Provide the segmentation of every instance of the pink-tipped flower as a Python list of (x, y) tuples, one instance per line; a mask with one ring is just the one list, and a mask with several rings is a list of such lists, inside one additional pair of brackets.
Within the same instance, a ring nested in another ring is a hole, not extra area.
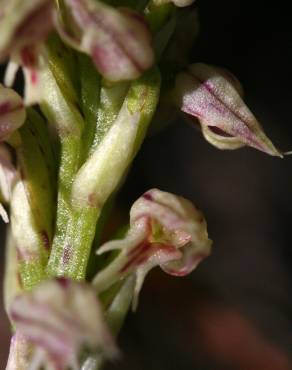
[(24, 123), (26, 116), (24, 105), (21, 97), (12, 89), (3, 87), (0, 83), (0, 142), (6, 139), (16, 130)]
[(151, 35), (147, 25), (141, 15), (129, 9), (116, 9), (98, 1), (92, 0), (65, 0), (66, 5), (72, 21), (72, 25), (71, 29), (64, 29), (61, 23), (57, 19), (57, 26), (62, 37), (74, 47), (91, 56), (97, 68), (102, 75), (109, 80), (114, 81), (135, 79), (145, 71), (151, 67), (154, 61), (154, 55), (151, 43)]
[(166, 272), (175, 276), (184, 276), (193, 271), (200, 261), (210, 254), (211, 242), (208, 238), (205, 220), (201, 212), (196, 209), (188, 200), (157, 189), (153, 189), (147, 192), (134, 203), (130, 212), (130, 228), (125, 239), (108, 242), (98, 250), (98, 254), (112, 250), (119, 249), (121, 254), (105, 269), (96, 276), (93, 283), (98, 290), (104, 290), (117, 280), (132, 273), (136, 273), (136, 285), (134, 306), (146, 275), (152, 267), (159, 266)]
[(263, 131), (260, 124), (242, 100), (242, 88), (232, 74), (218, 68), (199, 63), (190, 66), (186, 72), (180, 74), (177, 78), (175, 92), (175, 99), (182, 111), (198, 119), (201, 125), (203, 134), (208, 141), (219, 149), (235, 149), (245, 145), (253, 147), (270, 155), (283, 157), (282, 155), (275, 147)]
[(13, 301), (11, 309), (11, 317), (16, 327), (16, 332), (22, 335), (33, 347), (33, 353), (30, 362), (33, 369), (43, 368), (53, 370), (79, 369), (78, 362), (78, 357), (84, 347), (93, 351), (102, 351), (105, 355), (110, 357), (116, 355), (117, 351), (112, 337), (105, 324), (100, 305), (97, 299), (95, 291), (88, 285), (64, 279), (56, 279), (39, 284), (32, 292), (25, 293), (19, 296)]
[(30, 67), (36, 65), (37, 61), (34, 46), (45, 39), (53, 26), (52, 18), (53, 0), (4, 0), (1, 5), (0, 14), (0, 60), (4, 59), (11, 55), (17, 59), (22, 65)]

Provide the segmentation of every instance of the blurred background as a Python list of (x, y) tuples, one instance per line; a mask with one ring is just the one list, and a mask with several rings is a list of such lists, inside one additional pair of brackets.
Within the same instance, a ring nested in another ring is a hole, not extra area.
[[(107, 365), (107, 370), (283, 370), (292, 369), (292, 254), (291, 249), (292, 233), (292, 157), (282, 160), (268, 156), (251, 149), (243, 149), (231, 152), (222, 152), (209, 145), (202, 137), (198, 130), (181, 119), (164, 131), (146, 140), (135, 162), (129, 177), (120, 195), (120, 203), (127, 208), (144, 191), (154, 187), (179, 194), (193, 201), (204, 213), (207, 219), (210, 238), (214, 241), (212, 253), (189, 278), (173, 278), (155, 270), (149, 276), (142, 291), (138, 312), (129, 315), (119, 338), (123, 356), (119, 363)], [(241, 81), (245, 90), (245, 100), (264, 127), (268, 135), (281, 150), (292, 150), (292, 131), (291, 118), (292, 96), (291, 90), (292, 82), (292, 29), (289, 2), (282, 1), (274, 2), (242, 0), (198, 0), (201, 24), (200, 35), (193, 47), (192, 61), (214, 64), (230, 69)], [(7, 319), (0, 305), (0, 368), (4, 369), (8, 349), (9, 329)], [(1, 223), (1, 272), (3, 268), (4, 242), (4, 227)]]

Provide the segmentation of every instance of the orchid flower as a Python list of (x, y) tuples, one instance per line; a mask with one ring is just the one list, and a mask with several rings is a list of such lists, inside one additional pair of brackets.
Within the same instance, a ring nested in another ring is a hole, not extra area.
[(106, 289), (116, 281), (132, 273), (136, 273), (135, 305), (146, 274), (154, 267), (158, 265), (166, 272), (175, 276), (184, 276), (192, 272), (203, 259), (210, 254), (211, 242), (208, 238), (206, 223), (202, 214), (190, 202), (185, 199), (157, 189), (152, 189), (147, 192), (134, 203), (130, 212), (130, 227), (125, 239), (111, 241), (98, 248), (99, 255), (112, 250), (121, 250), (117, 258), (104, 270), (97, 274), (93, 282), (98, 292)]
[[(37, 369), (42, 366), (46, 369), (59, 370), (65, 370), (69, 367), (75, 370), (79, 370), (78, 361), (78, 356), (83, 348), (87, 348), (93, 351), (101, 351), (111, 358), (118, 354), (112, 337), (104, 321), (101, 307), (92, 288), (84, 283), (79, 283), (63, 279), (57, 279), (42, 283), (31, 292), (20, 295), (13, 301), (11, 308), (11, 317), (16, 327), (16, 334), (32, 345), (30, 363), (30, 369)], [(11, 370), (15, 368), (14, 363), (19, 356), (11, 356), (6, 370)], [(18, 348), (14, 349), (16, 344), (14, 337), (12, 351), (18, 352)]]
[(103, 76), (112, 81), (125, 80), (131, 80), (136, 78), (144, 71), (150, 68), (154, 61), (154, 56), (151, 44), (151, 34), (146, 22), (141, 15), (131, 10), (125, 9), (115, 9), (99, 1), (91, 0), (64, 0), (67, 6), (67, 10), (72, 20), (72, 30), (65, 30), (60, 23), (58, 28), (62, 37), (73, 47), (91, 56), (97, 68)]
[(231, 74), (214, 67), (199, 63), (189, 66), (188, 70), (182, 73), (178, 76), (176, 81), (175, 96), (176, 101), (182, 111), (198, 119), (201, 125), (204, 137), (213, 145), (220, 149), (235, 149), (247, 145), (274, 156), (282, 157), (282, 153), (279, 152), (264, 133), (259, 123), (243, 101), (240, 95), (242, 90), (237, 80), (233, 78)]

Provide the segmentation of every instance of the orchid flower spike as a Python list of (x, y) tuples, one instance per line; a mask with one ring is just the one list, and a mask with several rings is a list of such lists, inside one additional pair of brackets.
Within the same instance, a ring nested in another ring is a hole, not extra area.
[(0, 84), (0, 142), (5, 140), (16, 130), (24, 123), (26, 116), (24, 105), (21, 97), (13, 90), (9, 88), (5, 88), (4, 86)]
[[(42, 367), (47, 370), (64, 370), (68, 368), (79, 370), (78, 357), (82, 349), (86, 348), (95, 351), (102, 351), (106, 356), (111, 357), (115, 356), (117, 352), (113, 339), (105, 323), (100, 305), (97, 300), (95, 292), (89, 285), (72, 281), (62, 278), (44, 282), (36, 287), (33, 291), (25, 293), (16, 297), (12, 304), (11, 311), (11, 317), (16, 327), (16, 333), (22, 335), (33, 347), (30, 365), (33, 370)], [(10, 365), (6, 370), (13, 370), (13, 358), (10, 358)]]
[(184, 276), (190, 273), (195, 269), (199, 262), (209, 255), (211, 247), (211, 242), (208, 238), (205, 220), (201, 212), (196, 209), (189, 201), (181, 197), (156, 189), (152, 189), (147, 192), (134, 203), (130, 212), (130, 228), (124, 240), (111, 241), (105, 244), (98, 250), (98, 255), (113, 250), (121, 250), (117, 258), (106, 268), (95, 276), (93, 284), (99, 291), (106, 289), (116, 281), (132, 273), (136, 274), (136, 284), (134, 302), (134, 307), (136, 306), (138, 295), (146, 275), (152, 268), (158, 265), (167, 273), (176, 276)]
[(95, 0), (65, 0), (72, 25), (71, 29), (66, 28), (59, 19), (56, 19), (56, 25), (61, 36), (68, 43), (73, 47), (91, 56), (99, 72), (107, 79), (111, 81), (126, 80), (130, 80), (135, 79), (152, 66), (154, 61), (154, 54), (151, 43), (151, 36), (149, 28), (141, 15), (129, 9), (117, 9)]
[(27, 1), (21, 0), (1, 0), (0, 11), (0, 60), (4, 59), (11, 55), (19, 60), (21, 65), (28, 66), (36, 65), (37, 61), (34, 57), (34, 46), (45, 39), (53, 26), (52, 18), (53, 0), (31, 0)]
[(199, 63), (189, 66), (187, 71), (182, 73), (177, 77), (174, 97), (176, 102), (182, 111), (198, 119), (201, 125), (203, 134), (207, 141), (219, 149), (235, 149), (246, 145), (257, 149), (270, 155), (282, 157), (282, 153), (278, 151), (263, 131), (260, 124), (242, 100), (242, 89), (238, 81), (229, 73), (224, 70), (211, 66)]

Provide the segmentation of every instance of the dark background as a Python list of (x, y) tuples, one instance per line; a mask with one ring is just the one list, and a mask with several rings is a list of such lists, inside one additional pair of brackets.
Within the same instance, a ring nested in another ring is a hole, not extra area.
[[(151, 273), (142, 292), (138, 312), (130, 315), (118, 342), (124, 354), (120, 363), (109, 365), (107, 369), (140, 370), (281, 370), (292, 369), (292, 256), (291, 252), (292, 206), (292, 157), (287, 157), (282, 160), (248, 149), (229, 152), (222, 152), (210, 146), (196, 129), (180, 120), (166, 130), (147, 140), (137, 158), (121, 196), (125, 204), (129, 204), (145, 190), (154, 187), (180, 194), (192, 200), (204, 213), (208, 221), (209, 233), (214, 242), (212, 255), (188, 278), (180, 279), (167, 276), (158, 271)], [(288, 2), (283, 1), (273, 2), (245, 0), (221, 1), (202, 0), (197, 2), (200, 10), (201, 33), (193, 49), (193, 62), (205, 62), (228, 68), (237, 76), (244, 86), (246, 102), (258, 118), (275, 144), (283, 150), (292, 150), (292, 131), (291, 118), (292, 96), (291, 90), (292, 82), (291, 64), (292, 34), (291, 15)], [(1, 312), (0, 331), (0, 368), (4, 368), (9, 333), (5, 315)]]

